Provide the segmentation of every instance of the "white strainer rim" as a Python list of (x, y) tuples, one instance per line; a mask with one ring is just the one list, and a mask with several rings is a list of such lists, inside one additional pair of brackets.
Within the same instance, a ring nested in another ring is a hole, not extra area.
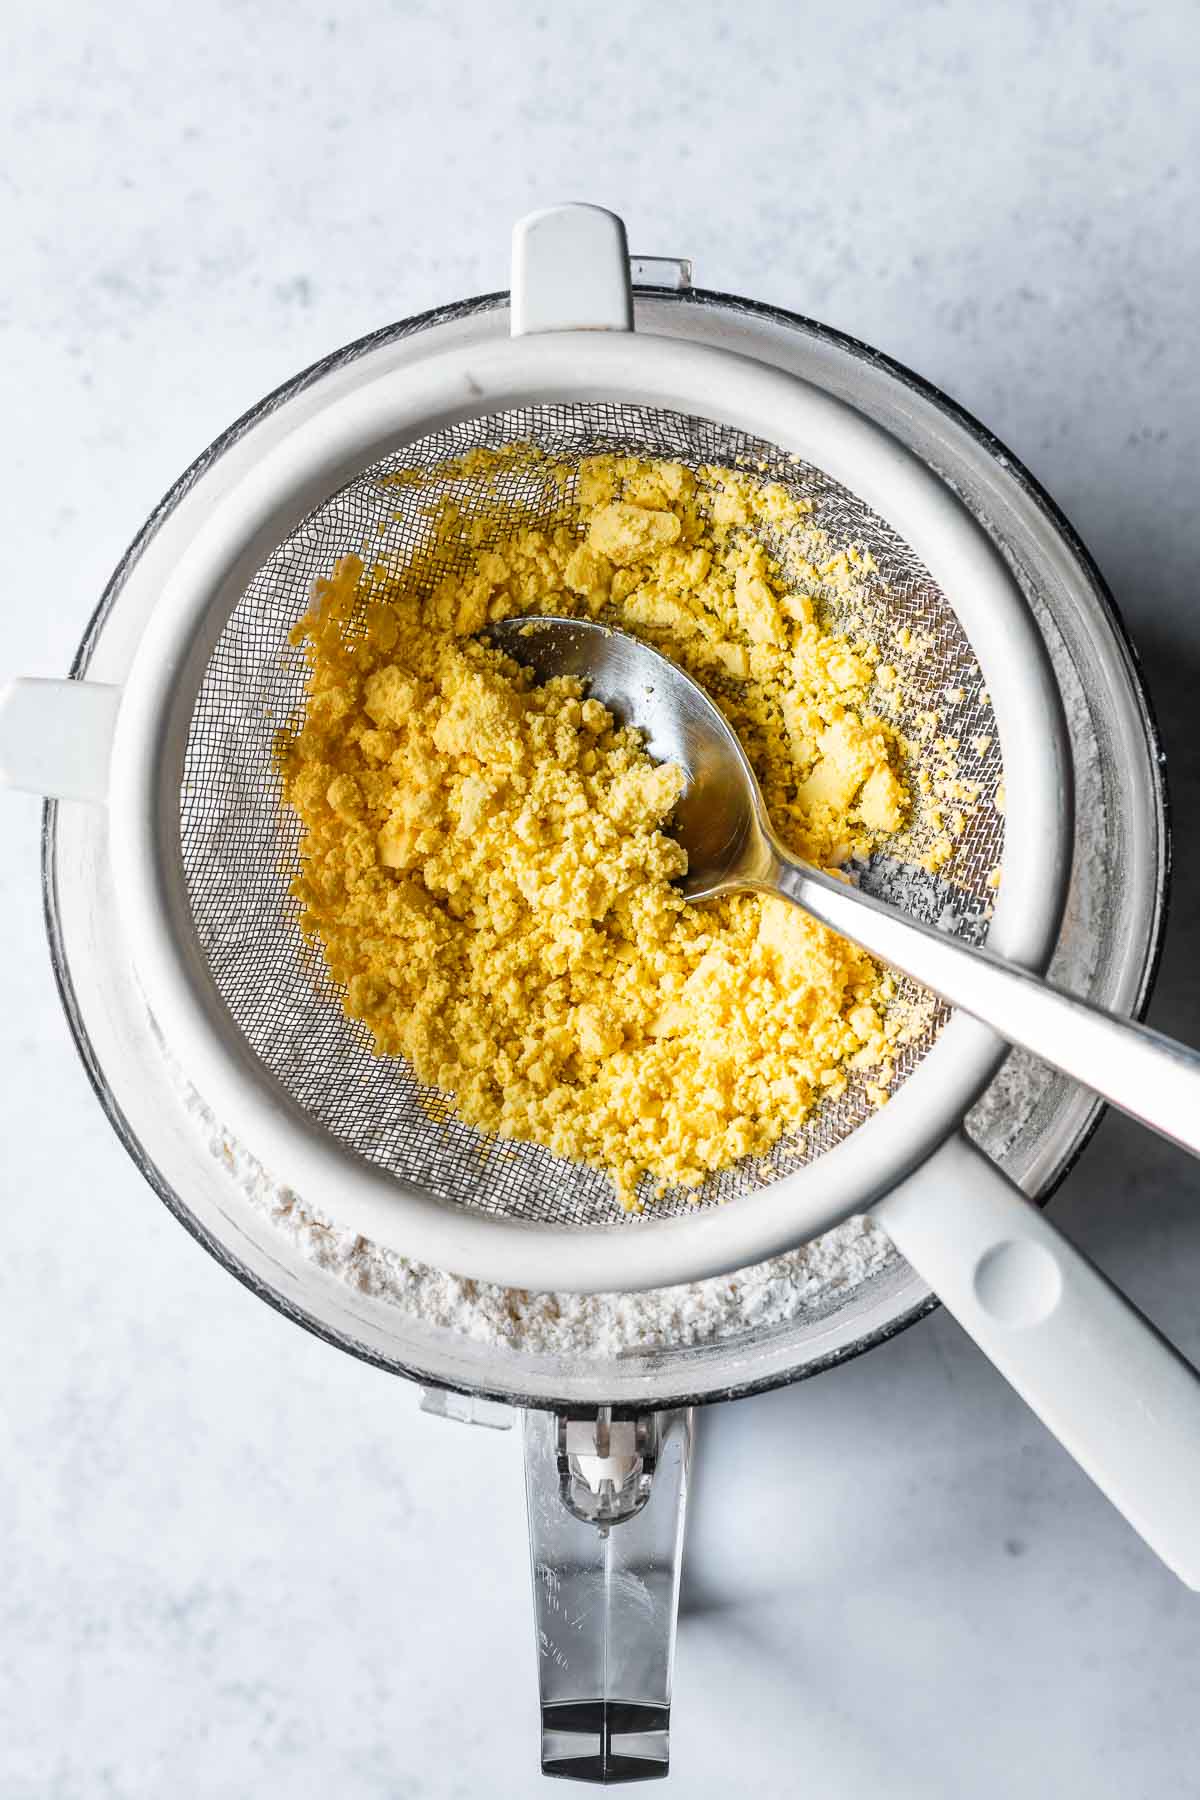
[(221, 627), (259, 566), (310, 510), (373, 460), (457, 421), (547, 401), (645, 403), (713, 419), (792, 451), (853, 491), (911, 545), (957, 610), (992, 696), (1008, 794), (1003, 882), (990, 931), (991, 946), (1015, 960), (1042, 968), (1053, 944), (1069, 873), (1071, 777), (1058, 693), (1036, 625), (1004, 560), (956, 494), (898, 441), (855, 410), (797, 378), (726, 350), (628, 332), (563, 331), (450, 351), (329, 400), (219, 498), (168, 579), (135, 659), (120, 707), (111, 764), (110, 825), (114, 880), (131, 954), (150, 1009), (196, 1086), (253, 1152), (330, 1217), (409, 1257), (506, 1286), (581, 1292), (656, 1287), (719, 1273), (785, 1251), (865, 1206), (927, 1157), (956, 1126), (1005, 1053), (994, 1033), (957, 1015), (888, 1106), (815, 1162), (729, 1206), (635, 1226), (561, 1226), (500, 1218), (451, 1204), (356, 1156), (301, 1111), (248, 1048), (216, 989), (193, 925), (180, 856), (179, 789), (188, 725), (203, 670)]

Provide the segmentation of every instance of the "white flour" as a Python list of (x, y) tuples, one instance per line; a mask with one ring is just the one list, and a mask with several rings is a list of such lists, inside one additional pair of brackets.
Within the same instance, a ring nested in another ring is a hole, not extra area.
[(351, 1231), (340, 1230), (267, 1175), (261, 1164), (224, 1132), (199, 1096), (189, 1089), (186, 1103), (245, 1198), (290, 1236), (308, 1258), (355, 1289), (386, 1300), (427, 1323), (447, 1327), (480, 1343), (518, 1345), (531, 1352), (562, 1353), (585, 1352), (605, 1359), (632, 1349), (697, 1344), (760, 1325), (781, 1324), (808, 1310), (831, 1310), (845, 1292), (881, 1269), (895, 1256), (887, 1239), (867, 1219), (854, 1218), (805, 1247), (733, 1276), (640, 1294), (598, 1295), (530, 1294), (465, 1280), (407, 1259)]
[[(245, 1199), (292, 1239), (306, 1257), (349, 1286), (394, 1305), (409, 1315), (483, 1343), (554, 1354), (584, 1352), (605, 1360), (623, 1351), (699, 1344), (834, 1311), (861, 1283), (899, 1261), (888, 1240), (867, 1218), (856, 1217), (796, 1251), (727, 1277), (639, 1294), (537, 1295), (467, 1281), (414, 1262), (333, 1224), (276, 1181), (249, 1152), (233, 1141), (179, 1072), (189, 1110)], [(1062, 940), (1051, 971), (1068, 988), (1085, 992), (1096, 952), (1091, 913), (1104, 889), (1105, 828), (1102, 768), (1085, 693), (1064, 649), (1053, 655), (1076, 751), (1077, 817), (1076, 859)], [(967, 1121), (972, 1137), (998, 1160), (1009, 1151), (1053, 1079), (1053, 1073), (1024, 1052), (1014, 1052)]]

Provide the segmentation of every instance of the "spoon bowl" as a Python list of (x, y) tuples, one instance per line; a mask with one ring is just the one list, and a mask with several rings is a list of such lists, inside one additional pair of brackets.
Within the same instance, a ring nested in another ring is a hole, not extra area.
[(715, 703), (676, 663), (627, 634), (590, 620), (543, 616), (513, 618), (492, 626), (486, 634), (492, 645), (533, 672), (540, 683), (560, 676), (578, 679), (612, 714), (619, 725), (636, 729), (653, 761), (682, 768), (687, 782), (672, 814), (672, 832), (688, 852), (688, 869), (676, 885), (693, 901), (704, 901), (733, 889), (759, 885), (758, 872), (768, 885), (775, 858), (775, 847), (757, 781), (741, 743)]

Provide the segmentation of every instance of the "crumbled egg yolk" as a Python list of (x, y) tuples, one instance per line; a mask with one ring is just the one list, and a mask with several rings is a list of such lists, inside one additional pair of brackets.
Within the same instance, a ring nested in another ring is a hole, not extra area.
[[(669, 828), (683, 775), (650, 762), (638, 741), (571, 680), (540, 685), (476, 635), (491, 621), (535, 611), (599, 617), (665, 650), (715, 696), (747, 748), (777, 831), (801, 857), (833, 870), (904, 825), (910, 804), (899, 736), (871, 701), (899, 678), (873, 644), (852, 641), (822, 621), (821, 594), (848, 591), (870, 560), (859, 550), (830, 552), (803, 499), (746, 474), (605, 455), (585, 460), (573, 485), (573, 523), (548, 527), (511, 513), (507, 536), (446, 500), (433, 511), (429, 546), (400, 567), (342, 559), (293, 636), (309, 660), (305, 712), (278, 736), (285, 799), (302, 821), (301, 872), (293, 881), (305, 933), (319, 944), (348, 1014), (369, 1027), (377, 1054), (401, 1056), (473, 1126), (606, 1171), (626, 1207), (652, 1188), (693, 1187), (745, 1155), (763, 1153), (860, 1072), (876, 1105), (886, 1101), (896, 1045), (908, 1035), (891, 980), (870, 958), (781, 900), (746, 894), (694, 907), (672, 885), (687, 863)], [(758, 536), (764, 527), (801, 546), (785, 575)], [(475, 451), (457, 467), (470, 475), (505, 454)]]

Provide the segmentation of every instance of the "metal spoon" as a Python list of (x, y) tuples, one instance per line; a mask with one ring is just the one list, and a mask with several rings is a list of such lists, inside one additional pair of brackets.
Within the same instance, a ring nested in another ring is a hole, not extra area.
[(791, 856), (773, 832), (754, 773), (733, 730), (703, 690), (673, 662), (630, 636), (591, 621), (546, 616), (515, 618), (490, 627), (489, 640), (544, 681), (560, 675), (579, 678), (622, 724), (638, 728), (652, 759), (681, 765), (688, 782), (673, 814), (673, 828), (690, 861), (680, 888), (696, 902), (747, 889), (777, 894), (994, 1029), (1010, 1043), (1023, 1046), (1172, 1142), (1200, 1155), (1200, 1055), (1154, 1031), (1115, 1017), (1016, 965), (908, 916)]

